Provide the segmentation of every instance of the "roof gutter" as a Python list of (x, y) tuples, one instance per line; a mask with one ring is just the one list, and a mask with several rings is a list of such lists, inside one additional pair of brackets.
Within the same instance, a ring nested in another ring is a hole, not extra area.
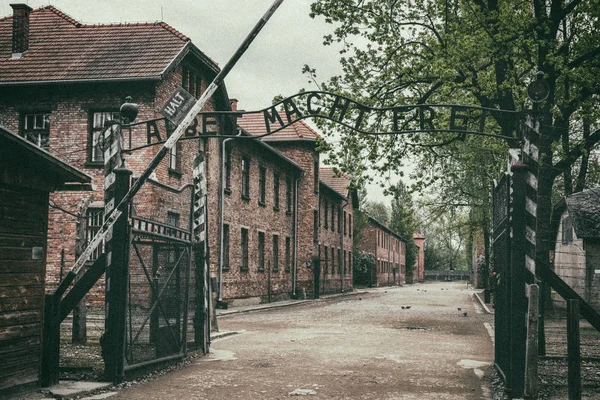
[(86, 79), (64, 80), (50, 80), (30, 81), (0, 82), (0, 86), (6, 87), (15, 86), (31, 86), (38, 85), (67, 84), (90, 83), (101, 83), (141, 81), (159, 81), (163, 79), (159, 74), (158, 76), (138, 77), (113, 78), (97, 79)]

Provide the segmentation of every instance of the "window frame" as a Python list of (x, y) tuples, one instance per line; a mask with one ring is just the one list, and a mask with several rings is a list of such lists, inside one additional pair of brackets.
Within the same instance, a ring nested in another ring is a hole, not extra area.
[(286, 181), (286, 214), (291, 215), (293, 208), (293, 189), (292, 178), (287, 176)]
[(258, 202), (259, 206), (265, 206), (266, 198), (266, 184), (267, 168), (263, 165), (259, 165), (259, 187)]
[(265, 270), (265, 232), (261, 231), (258, 231), (257, 246), (257, 268), (258, 272), (264, 272)]
[(273, 256), (272, 271), (274, 272), (278, 272), (279, 270), (279, 235), (277, 234), (273, 234), (272, 237), (272, 258)]
[[(102, 226), (104, 222), (104, 208), (100, 207), (89, 207), (86, 211), (86, 226), (85, 230), (86, 246), (93, 240), (99, 231)], [(93, 262), (99, 258), (104, 252), (104, 247), (105, 243), (103, 239), (101, 244), (91, 253), (89, 258), (88, 258), (87, 262)], [(90, 221), (95, 221), (97, 216), (99, 216), (97, 223), (91, 224)]]
[(284, 265), (285, 272), (290, 272), (291, 270), (291, 237), (287, 236), (285, 238), (285, 267)]
[(250, 198), (250, 157), (246, 155), (242, 157), (241, 164), (241, 196), (243, 200), (249, 200)]
[(562, 243), (563, 245), (567, 245), (573, 243), (574, 238), (573, 231), (573, 222), (571, 217), (567, 213), (567, 216), (561, 221), (562, 235)]
[(249, 248), (249, 229), (241, 227), (240, 232), (240, 250), (241, 254), (240, 261), (240, 268), (243, 273), (249, 271), (249, 254), (248, 256)]
[[(21, 125), (20, 136), (26, 139), (26, 140), (47, 151), (49, 150), (50, 130), (50, 123), (51, 111), (37, 111), (35, 112), (31, 112), (21, 113), (20, 117)], [(33, 117), (33, 127), (29, 127), (28, 124), (29, 116)], [(37, 126), (38, 121), (37, 116), (41, 117), (42, 126), (41, 128)], [(35, 141), (31, 140), (33, 135), (35, 137)], [(45, 140), (41, 139), (45, 136)]]
[(280, 201), (280, 177), (278, 173), (274, 171), (273, 176), (273, 207), (274, 211), (279, 211)]
[(223, 248), (222, 271), (229, 271), (230, 269), (230, 224), (223, 224)]
[[(103, 109), (99, 108), (89, 110), (88, 137), (88, 166), (104, 166), (104, 150), (98, 147), (97, 139), (101, 139), (101, 135), (104, 130), (104, 124), (109, 120), (115, 120), (115, 114), (118, 121), (120, 118), (120, 112), (116, 109), (112, 107), (107, 107)], [(102, 116), (102, 123), (100, 127), (96, 126), (96, 114), (111, 114), (110, 118), (108, 120), (105, 115)], [(96, 151), (100, 152), (100, 158), (97, 157)], [(98, 137), (96, 137), (96, 133), (98, 133)]]
[(314, 174), (314, 178), (313, 185), (314, 193), (317, 194), (319, 193), (319, 186), (320, 182), (319, 175), (319, 161), (315, 160), (313, 163)]

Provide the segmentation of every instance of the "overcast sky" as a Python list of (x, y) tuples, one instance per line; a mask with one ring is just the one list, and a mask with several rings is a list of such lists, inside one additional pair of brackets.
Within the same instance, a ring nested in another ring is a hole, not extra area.
[[(340, 47), (322, 45), (323, 36), (332, 31), (333, 26), (320, 19), (311, 19), (309, 15), (311, 0), (285, 0), (225, 80), (229, 95), (238, 99), (240, 109), (257, 110), (269, 106), (274, 96), (279, 95), (287, 97), (297, 93), (301, 88), (316, 89), (301, 72), (305, 63), (316, 69), (319, 79), (323, 80), (342, 71), (338, 63)], [(254, 26), (265, 13), (274, 0), (171, 0), (167, 1), (151, 0), (30, 0), (25, 2), (34, 9), (51, 4), (82, 23), (122, 23), (164, 21), (189, 37), (196, 46), (222, 67), (230, 58)], [(0, 15), (5, 16), (13, 13), (8, 1), (0, 5)], [(370, 200), (377, 200), (382, 191), (374, 185), (370, 189)]]

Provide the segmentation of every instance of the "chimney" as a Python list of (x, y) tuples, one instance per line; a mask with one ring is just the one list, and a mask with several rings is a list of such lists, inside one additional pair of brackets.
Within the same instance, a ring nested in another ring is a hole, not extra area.
[(237, 107), (238, 99), (232, 98), (233, 99), (229, 99), (231, 106), (231, 110), (233, 111), (237, 111)]
[(12, 48), (13, 58), (19, 58), (29, 49), (29, 16), (32, 8), (25, 4), (20, 3), (18, 4), (9, 4), (13, 9), (13, 19), (12, 42)]

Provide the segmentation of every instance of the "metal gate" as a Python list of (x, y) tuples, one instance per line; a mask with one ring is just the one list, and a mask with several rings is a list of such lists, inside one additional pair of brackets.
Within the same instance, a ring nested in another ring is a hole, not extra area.
[(132, 217), (132, 240), (129, 271), (128, 305), (126, 323), (125, 370), (150, 363), (184, 356), (186, 352), (189, 306), (190, 290), (192, 250), (191, 233), (179, 228), (140, 217)]

